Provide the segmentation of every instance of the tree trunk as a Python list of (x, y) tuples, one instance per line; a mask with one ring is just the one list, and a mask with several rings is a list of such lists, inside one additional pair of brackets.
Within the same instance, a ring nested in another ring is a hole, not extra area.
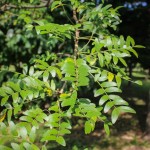
[(146, 132), (149, 136), (150, 134), (150, 89), (149, 91), (148, 95), (149, 93), (148, 98), (148, 109), (146, 121)]

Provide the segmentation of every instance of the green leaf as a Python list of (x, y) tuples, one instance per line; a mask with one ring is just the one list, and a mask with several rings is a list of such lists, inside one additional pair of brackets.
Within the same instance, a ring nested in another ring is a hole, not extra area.
[(133, 83), (135, 83), (139, 85), (143, 85), (142, 81), (138, 80)]
[(17, 83), (11, 82), (7, 82), (7, 85), (14, 90), (14, 91), (19, 92), (21, 91), (20, 87)]
[(62, 135), (65, 134), (70, 134), (71, 133), (70, 130), (66, 129), (62, 129), (58, 132)]
[(43, 81), (46, 82), (47, 82), (47, 81), (49, 77), (49, 72), (48, 71), (44, 71), (43, 76)]
[(32, 148), (31, 144), (30, 144), (26, 142), (24, 142), (23, 145), (26, 149), (27, 150), (32, 150)]
[(11, 121), (12, 113), (12, 109), (9, 109), (7, 113), (7, 119), (9, 123)]
[(31, 123), (33, 120), (30, 116), (22, 116), (21, 115), (20, 120), (26, 121)]
[(56, 142), (62, 145), (62, 146), (66, 146), (66, 143), (63, 137), (62, 136), (58, 136), (56, 139)]
[(51, 80), (51, 88), (54, 92), (56, 88), (56, 86), (54, 80)]
[(45, 69), (50, 66), (49, 65), (48, 63), (43, 61), (39, 59), (35, 59), (35, 62), (41, 64)]
[(24, 139), (28, 138), (27, 137), (27, 131), (25, 127), (21, 127), (18, 132), (19, 135)]
[(83, 77), (88, 76), (88, 69), (86, 65), (81, 65), (79, 66), (78, 67), (78, 71), (79, 77), (82, 76)]
[(62, 81), (68, 81), (72, 82), (76, 81), (76, 78), (74, 77), (66, 77), (62, 78)]
[(28, 24), (32, 22), (31, 18), (28, 16), (24, 18), (24, 21)]
[(87, 134), (91, 133), (92, 130), (91, 123), (90, 121), (86, 121), (85, 124), (84, 128), (85, 130), (85, 134)]
[(104, 90), (108, 93), (117, 92), (121, 92), (121, 90), (119, 88), (115, 87), (109, 87), (111, 88), (107, 88)]
[(130, 43), (133, 47), (135, 44), (135, 42), (133, 38), (129, 36), (128, 35), (126, 43), (128, 47), (129, 45), (130, 47)]
[(31, 150), (40, 150), (40, 148), (34, 144), (31, 145)]
[(49, 108), (49, 110), (57, 112), (59, 111), (59, 107), (56, 105), (52, 106)]
[(99, 105), (103, 105), (109, 98), (109, 96), (107, 95), (103, 95), (105, 96), (102, 96), (99, 102)]
[(130, 48), (129, 51), (132, 52), (138, 59), (138, 54), (137, 53), (134, 49)]
[(106, 61), (107, 61), (107, 64), (109, 64), (111, 60), (112, 57), (110, 56), (112, 55), (107, 52), (104, 52)]
[(128, 103), (119, 96), (117, 95), (109, 95), (109, 97), (112, 101), (113, 99), (114, 104), (117, 105), (128, 105)]
[(63, 102), (61, 103), (62, 107), (68, 106), (72, 106), (72, 108), (75, 104), (77, 97), (77, 93), (78, 92), (74, 91), (71, 96), (71, 97), (63, 99)]
[(67, 63), (66, 61), (62, 67), (62, 74), (64, 74), (64, 73), (68, 75), (75, 76), (75, 66), (73, 62), (72, 61), (68, 61)]
[(37, 115), (39, 116), (35, 116), (37, 117), (35, 118), (38, 122), (43, 123), (44, 123), (43, 117), (41, 115)]
[(3, 150), (12, 150), (12, 148), (6, 147), (8, 146), (0, 145), (0, 149)]
[(85, 86), (89, 85), (89, 78), (88, 77), (80, 76), (79, 74), (78, 82), (78, 86)]
[(111, 119), (113, 124), (116, 122), (120, 114), (120, 109), (116, 108), (114, 108), (113, 112), (112, 110)]
[(101, 77), (98, 78), (98, 81), (103, 81), (107, 80), (108, 76), (107, 77), (108, 73), (106, 70), (103, 70), (101, 74)]
[(123, 58), (119, 58), (119, 59), (125, 67), (127, 67), (127, 63), (126, 62)]
[(129, 105), (126, 101), (121, 99), (119, 100), (116, 99), (113, 101), (115, 105)]
[(113, 61), (116, 66), (118, 62), (118, 58), (115, 56), (113, 56)]
[(26, 91), (29, 99), (30, 100), (34, 99), (33, 98), (33, 91), (28, 90)]
[(140, 45), (135, 45), (134, 48), (146, 48), (144, 46)]
[(46, 146), (44, 144), (42, 147), (42, 150), (47, 150)]
[(61, 1), (57, 0), (58, 1), (53, 1), (52, 5), (51, 6), (51, 11), (53, 11), (57, 6), (61, 4)]
[(112, 112), (111, 118), (113, 125), (115, 123), (118, 118), (120, 114), (120, 113), (125, 112), (132, 113), (136, 113), (135, 110), (134, 110), (131, 108), (127, 106), (120, 106), (116, 108), (114, 108), (114, 110)]
[(64, 128), (71, 129), (72, 128), (71, 124), (67, 122), (62, 122), (60, 126), (62, 127), (60, 128)]
[(114, 106), (114, 102), (113, 101), (109, 101), (105, 106), (104, 109), (104, 113), (106, 113)]
[(109, 126), (108, 124), (104, 123), (104, 129), (107, 135), (109, 136), (110, 135), (110, 131)]
[(104, 82), (100, 85), (103, 87), (111, 87), (116, 86), (118, 85), (114, 82)]
[(17, 128), (15, 124), (13, 123), (15, 122), (10, 121), (9, 124), (10, 129), (10, 133), (14, 136), (18, 136)]
[(4, 97), (8, 95), (6, 94), (4, 89), (2, 88), (0, 88), (0, 96)]
[(48, 136), (43, 136), (43, 138), (41, 140), (42, 142), (47, 141), (55, 141), (56, 140), (56, 136), (54, 135), (46, 135)]
[(18, 129), (17, 131), (19, 135), (19, 131), (18, 131), (20, 128), (25, 127), (28, 133), (29, 132), (31, 131), (31, 125), (27, 122), (18, 122), (20, 123), (16, 124), (16, 128)]
[(117, 108), (120, 109), (121, 113), (122, 112), (135, 113), (136, 113), (134, 109), (133, 109), (128, 106), (121, 106)]
[(120, 87), (121, 85), (121, 77), (117, 75), (114, 77), (116, 78), (117, 86)]
[(97, 59), (94, 57), (90, 55), (87, 55), (86, 58), (87, 61), (91, 66), (95, 64)]
[(20, 150), (20, 146), (19, 145), (15, 143), (11, 143), (12, 148), (15, 150)]
[(36, 64), (35, 67), (36, 68), (43, 70), (46, 70), (47, 68), (45, 66)]
[(13, 92), (14, 94), (14, 91), (9, 87), (2, 87), (6, 94), (7, 93), (11, 95), (12, 95)]
[(100, 53), (98, 53), (99, 62), (101, 67), (105, 66), (104, 65), (104, 56)]
[(29, 75), (32, 76), (34, 73), (34, 68), (35, 67), (31, 66), (29, 71)]
[(30, 132), (29, 137), (31, 142), (34, 143), (34, 142), (36, 138), (36, 128), (33, 126)]
[(9, 96), (5, 96), (5, 97), (1, 99), (1, 106), (4, 106), (5, 104), (8, 100)]
[(103, 89), (97, 89), (99, 90), (95, 90), (94, 93), (94, 97), (97, 97), (105, 93), (105, 90)]
[(27, 91), (23, 90), (20, 92), (20, 94), (23, 100), (25, 100), (26, 99), (28, 95)]
[(13, 102), (16, 103), (17, 103), (19, 98), (19, 94), (17, 92), (12, 94)]

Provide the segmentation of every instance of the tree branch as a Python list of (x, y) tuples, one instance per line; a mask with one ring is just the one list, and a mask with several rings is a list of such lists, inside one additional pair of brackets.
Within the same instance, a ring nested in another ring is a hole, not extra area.
[[(75, 85), (76, 83), (76, 89), (77, 87), (78, 81), (78, 77), (77, 64), (78, 53), (79, 41), (79, 37), (80, 33), (79, 29), (76, 29), (75, 31), (74, 44), (74, 59), (76, 70), (76, 81)], [(73, 10), (73, 18), (76, 23), (76, 25), (79, 21), (77, 17), (77, 11), (75, 10)]]
[[(74, 46), (74, 58), (76, 61), (78, 53), (78, 48), (79, 36), (80, 32), (77, 28), (75, 32), (75, 36), (74, 43), (75, 43)], [(79, 22), (77, 16), (76, 10), (73, 10), (73, 19), (75, 20), (76, 24)]]

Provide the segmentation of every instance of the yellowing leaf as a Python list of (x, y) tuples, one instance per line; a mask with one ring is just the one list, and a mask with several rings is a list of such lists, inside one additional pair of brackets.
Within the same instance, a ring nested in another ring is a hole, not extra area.
[(111, 82), (114, 78), (114, 74), (110, 72), (108, 74), (108, 81)]
[(4, 115), (0, 116), (0, 122), (3, 122), (4, 118), (5, 120), (6, 114), (7, 113), (3, 114)]
[(48, 95), (48, 96), (52, 96), (53, 92), (51, 89), (47, 89), (46, 91)]
[(70, 92), (69, 94), (63, 93), (60, 95), (60, 98), (65, 98), (69, 96), (70, 96)]

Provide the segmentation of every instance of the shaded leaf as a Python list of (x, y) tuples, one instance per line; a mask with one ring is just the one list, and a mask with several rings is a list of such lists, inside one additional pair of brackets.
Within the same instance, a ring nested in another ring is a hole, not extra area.
[(63, 137), (62, 136), (58, 136), (56, 139), (56, 143), (57, 142), (63, 146), (66, 146), (66, 143)]

